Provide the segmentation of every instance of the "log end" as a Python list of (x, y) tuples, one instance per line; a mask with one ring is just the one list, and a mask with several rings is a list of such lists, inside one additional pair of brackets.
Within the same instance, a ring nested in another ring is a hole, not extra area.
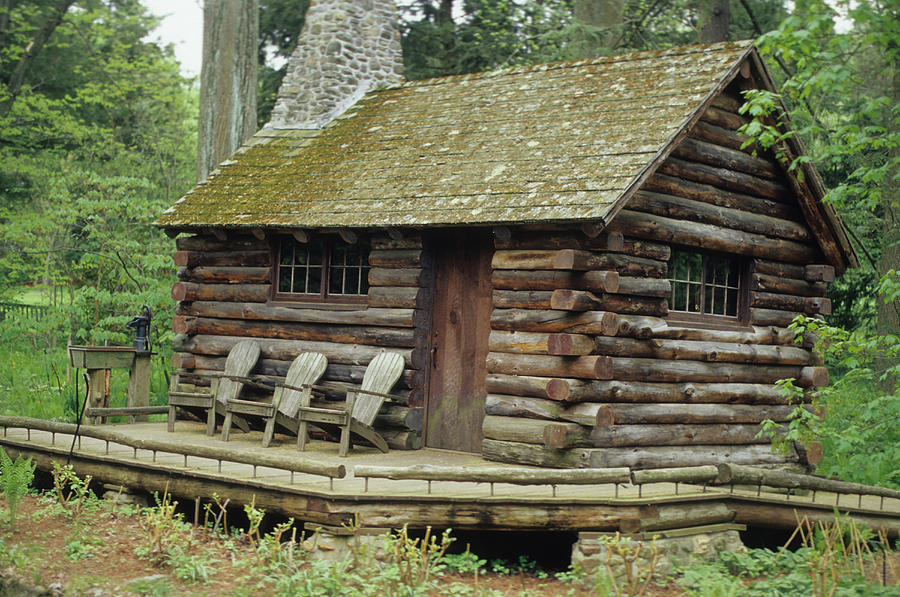
[(173, 256), (173, 260), (175, 265), (180, 267), (184, 267), (189, 265), (190, 257), (190, 253), (187, 251), (176, 251)]
[(175, 316), (172, 320), (172, 329), (175, 334), (191, 334), (192, 324), (196, 318), (183, 316)]
[(191, 353), (184, 353), (174, 352), (170, 361), (174, 369), (192, 369), (196, 368), (196, 361), (195, 356)]
[(557, 424), (547, 424), (543, 430), (543, 441), (545, 447), (555, 449), (562, 449), (571, 447), (568, 435), (568, 431), (565, 425)]
[(188, 290), (187, 285), (183, 282), (178, 282), (173, 285), (171, 295), (174, 300), (178, 301), (182, 301), (187, 300), (188, 294)]
[(833, 282), (835, 278), (835, 268), (829, 265), (807, 265), (804, 269), (804, 280), (812, 282)]
[(613, 362), (613, 358), (609, 356), (587, 357), (596, 359), (595, 360), (593, 368), (594, 375), (594, 379), (603, 380), (609, 380), (613, 379), (614, 371)]
[(553, 257), (553, 268), (559, 270), (570, 270), (574, 269), (575, 261), (575, 251), (571, 249), (565, 249), (557, 251)]
[(596, 416), (596, 427), (608, 427), (614, 425), (615, 421), (613, 410), (608, 406), (603, 406), (598, 408)]
[(554, 378), (549, 380), (546, 385), (546, 393), (548, 398), (558, 401), (567, 401), (571, 395), (571, 389), (569, 384), (563, 379)]
[(827, 386), (830, 378), (826, 367), (814, 366), (801, 367), (798, 385), (815, 388)]
[(557, 289), (552, 292), (550, 300), (550, 306), (552, 309), (563, 310), (571, 310), (575, 306), (574, 291), (566, 289)]
[(615, 336), (618, 334), (620, 325), (619, 318), (616, 313), (607, 311), (602, 313), (600, 316), (600, 331), (603, 336)]
[(594, 347), (594, 341), (588, 336), (579, 334), (557, 333), (550, 333), (547, 339), (547, 346), (548, 354), (559, 356), (576, 356), (587, 355), (591, 353)]

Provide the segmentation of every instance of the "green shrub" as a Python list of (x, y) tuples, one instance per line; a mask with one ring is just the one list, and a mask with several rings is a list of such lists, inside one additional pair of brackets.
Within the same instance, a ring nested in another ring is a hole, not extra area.
[(18, 510), (22, 500), (29, 490), (33, 478), (36, 465), (31, 459), (24, 459), (20, 454), (14, 462), (2, 447), (0, 447), (0, 488), (7, 499), (9, 511), (9, 525), (14, 528)]

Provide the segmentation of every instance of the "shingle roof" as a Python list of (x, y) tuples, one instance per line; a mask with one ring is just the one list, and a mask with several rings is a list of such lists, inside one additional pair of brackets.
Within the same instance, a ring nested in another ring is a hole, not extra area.
[(329, 227), (413, 226), (608, 219), (622, 198), (630, 193), (717, 91), (731, 79), (752, 46), (748, 41), (627, 54), (604, 58), (418, 81), (372, 92), (322, 130), (263, 129), (207, 179), (160, 216), (156, 224), (166, 227)]

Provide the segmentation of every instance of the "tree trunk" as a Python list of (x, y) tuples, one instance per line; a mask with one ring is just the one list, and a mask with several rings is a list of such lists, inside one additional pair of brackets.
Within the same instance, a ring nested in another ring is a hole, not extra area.
[(197, 177), (200, 182), (221, 162), (229, 157), (256, 129), (257, 55), (259, 20), (258, 0), (239, 2), (232, 0), (206, 0), (204, 7), (203, 57), (201, 79)]
[[(19, 93), (32, 63), (52, 34), (61, 23), (64, 17), (74, 0), (59, 0), (53, 6), (39, 29), (25, 48), (8, 81), (5, 97), (0, 102), (0, 117), (6, 116)], [(0, 44), (0, 48), (4, 48), (5, 44)]]
[(699, 30), (699, 41), (702, 43), (713, 43), (729, 40), (730, 9), (728, 0), (703, 0), (700, 5), (700, 15), (698, 24)]

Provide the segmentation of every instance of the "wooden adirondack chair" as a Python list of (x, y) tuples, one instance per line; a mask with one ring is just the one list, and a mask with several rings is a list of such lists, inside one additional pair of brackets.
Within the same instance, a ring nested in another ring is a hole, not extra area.
[(404, 362), (400, 354), (389, 352), (383, 352), (375, 357), (367, 366), (361, 386), (347, 391), (347, 399), (342, 408), (318, 408), (310, 406), (311, 393), (301, 394), (298, 412), (298, 446), (303, 451), (308, 441), (308, 424), (312, 423), (320, 428), (340, 428), (340, 441), (339, 456), (346, 457), (351, 447), (351, 434), (356, 434), (368, 440), (385, 454), (389, 451), (386, 442), (371, 426), (385, 399), (392, 398), (388, 393), (399, 378), (403, 370)]
[(297, 432), (298, 427), (297, 414), (301, 401), (301, 395), (311, 393), (312, 387), (324, 373), (327, 366), (327, 359), (323, 354), (312, 352), (305, 352), (296, 357), (289, 368), (283, 383), (277, 386), (271, 402), (250, 401), (237, 399), (228, 400), (226, 404), (226, 413), (222, 431), (222, 440), (228, 441), (233, 418), (236, 414), (251, 423), (256, 422), (264, 424), (263, 447), (267, 447), (271, 441), (277, 424), (293, 433)]
[[(210, 436), (214, 434), (217, 415), (224, 417), (226, 413), (225, 406), (228, 400), (237, 398), (245, 383), (232, 377), (246, 377), (255, 365), (260, 355), (260, 346), (250, 339), (238, 343), (231, 349), (225, 363), (224, 371), (221, 373), (196, 375), (207, 375), (211, 377), (211, 392), (187, 392), (179, 390), (179, 375), (173, 376), (168, 397), (169, 406), (168, 419), (168, 431), (173, 432), (177, 406), (207, 419), (207, 427), (206, 434)], [(246, 422), (242, 420), (234, 422), (247, 430)]]

